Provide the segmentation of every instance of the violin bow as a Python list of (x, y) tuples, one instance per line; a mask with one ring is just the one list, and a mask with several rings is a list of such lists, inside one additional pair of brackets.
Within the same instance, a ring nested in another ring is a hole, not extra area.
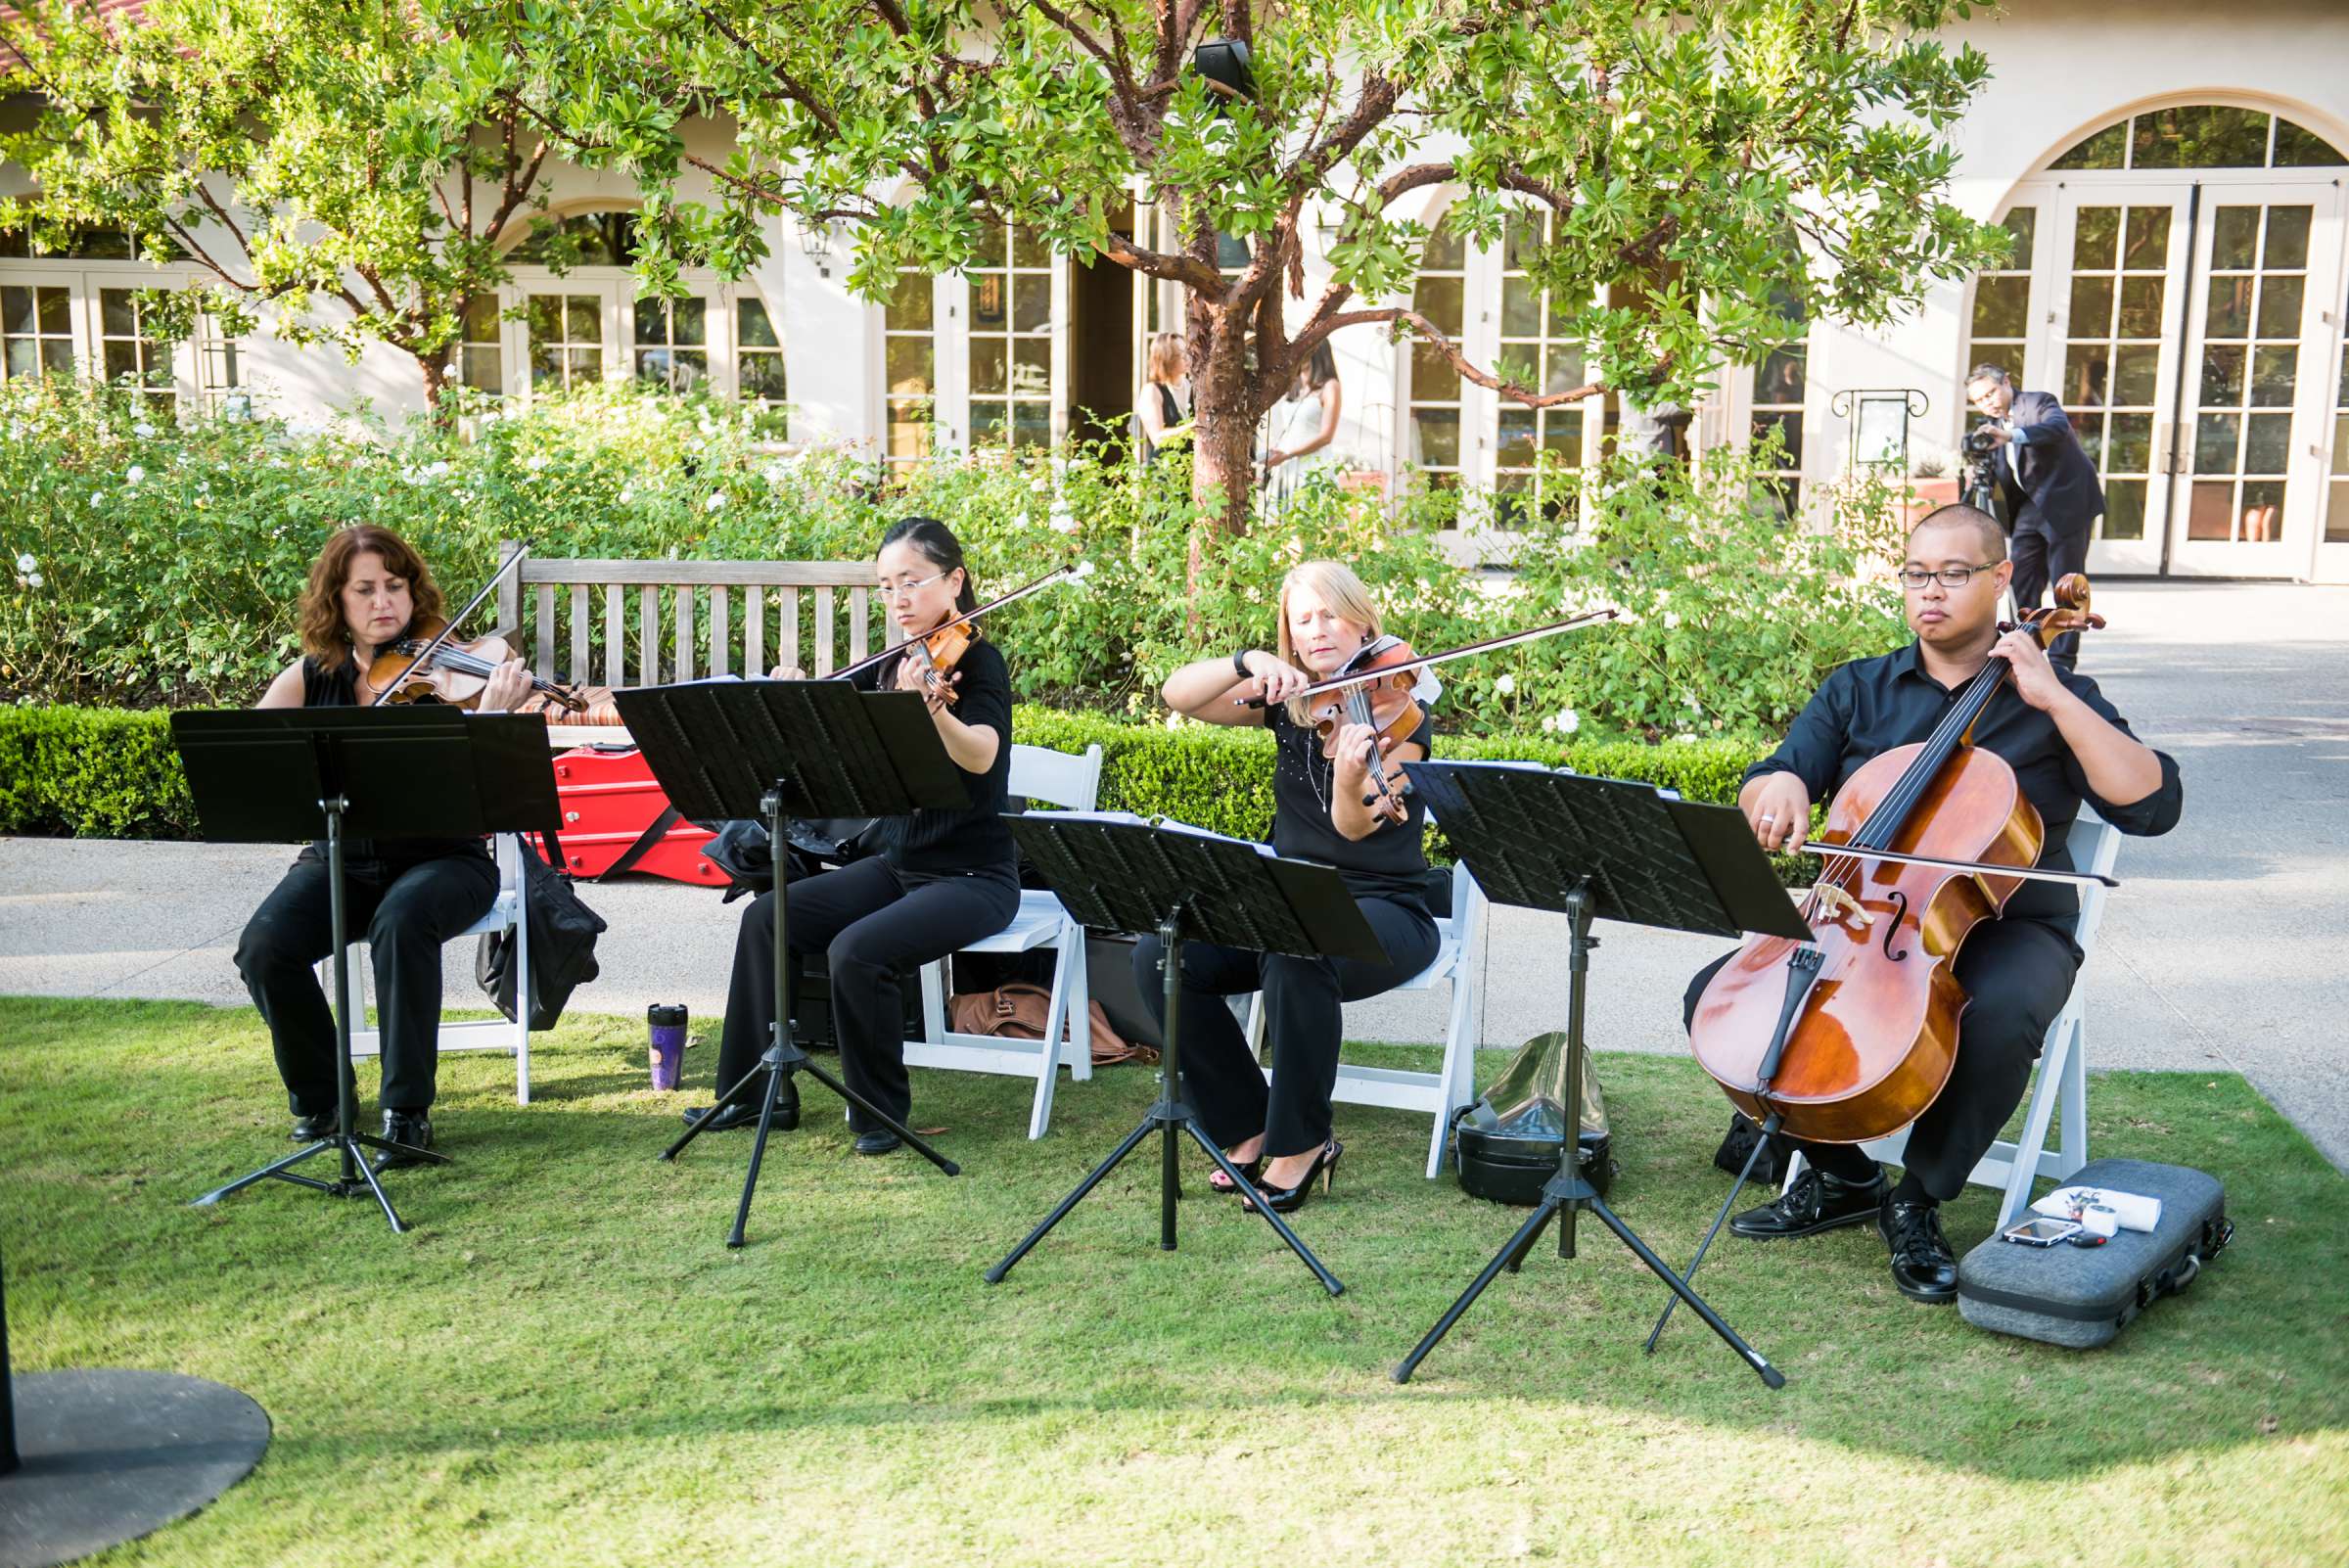
[[(984, 615), (1062, 581), (1076, 581), (1092, 575), (1095, 566), (1088, 559), (1062, 566), (1022, 586), (931, 628), (921, 635), (928, 637), (971, 622)], [(904, 642), (915, 639), (902, 639), (884, 650), (822, 678), (845, 679), (878, 665), (899, 652)]]
[[(502, 563), (491, 576), (459, 611), (445, 619), (441, 628), (412, 660), (408, 668), (412, 670), (427, 668), (434, 653), (448, 640), (457, 627), (530, 553), (529, 546), (521, 545)], [(380, 693), (370, 707), (382, 706), (397, 688), (396, 684)]]
[[(1373, 680), (1379, 680), (1474, 654), (1505, 648), (1619, 618), (1620, 611), (1607, 607), (1540, 626), (1353, 674), (1336, 676), (1308, 686), (1293, 696), (1302, 699)], [(1235, 705), (1259, 710), (1267, 706), (1262, 696), (1235, 700)]]

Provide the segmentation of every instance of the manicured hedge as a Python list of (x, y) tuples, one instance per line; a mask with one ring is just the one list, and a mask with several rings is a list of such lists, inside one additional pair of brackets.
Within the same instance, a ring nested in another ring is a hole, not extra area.
[[(0, 714), (0, 833), (93, 837), (188, 838), (196, 834), (193, 812), (164, 713), (22, 706)], [(1190, 723), (1172, 729), (1023, 705), (1014, 717), (1019, 741), (1076, 753), (1096, 742), (1104, 749), (1101, 807), (1166, 815), (1232, 835), (1262, 836), (1270, 821), (1271, 742), (1267, 733)], [(1740, 773), (1758, 750), (1752, 743), (1706, 739), (1651, 746), (1620, 741), (1581, 743), (1534, 737), (1439, 738), (1439, 756), (1463, 760), (1529, 761), (1669, 787), (1693, 800), (1732, 800)]]

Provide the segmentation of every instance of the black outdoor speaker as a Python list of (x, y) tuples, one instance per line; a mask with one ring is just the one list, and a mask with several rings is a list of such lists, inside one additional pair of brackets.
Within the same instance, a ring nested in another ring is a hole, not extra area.
[(1239, 39), (1219, 39), (1203, 41), (1194, 51), (1194, 66), (1220, 99), (1256, 101), (1257, 93), (1247, 45)]

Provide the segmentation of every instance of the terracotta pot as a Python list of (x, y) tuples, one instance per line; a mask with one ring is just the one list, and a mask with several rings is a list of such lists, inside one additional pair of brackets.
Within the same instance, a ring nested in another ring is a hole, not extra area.
[(1911, 527), (1932, 511), (1960, 499), (1961, 481), (1957, 478), (1918, 478), (1908, 481), (1908, 496), (1898, 504), (1905, 527)]

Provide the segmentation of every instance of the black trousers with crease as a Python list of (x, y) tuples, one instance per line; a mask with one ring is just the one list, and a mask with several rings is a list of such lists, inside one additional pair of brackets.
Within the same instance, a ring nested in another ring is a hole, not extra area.
[[(845, 1084), (903, 1124), (910, 1111), (910, 1081), (904, 1064), (899, 972), (943, 957), (1007, 927), (1019, 909), (1019, 890), (1012, 873), (927, 875), (899, 871), (879, 855), (832, 871), (789, 881), (786, 943), (792, 954), (826, 953), (829, 965), (833, 1012)], [(768, 1045), (779, 1014), (773, 964), (775, 896), (771, 891), (753, 899), (743, 913), (734, 958), (714, 1086), (720, 1094), (753, 1068)], [(877, 1129), (852, 1103), (849, 1123), (858, 1132)]]
[[(1954, 973), (1969, 995), (1949, 1079), (1940, 1094), (1911, 1128), (1905, 1153), (1906, 1169), (1936, 1202), (1950, 1202), (1962, 1192), (1968, 1176), (2020, 1103), (2048, 1030), (2069, 996), (2082, 954), (2067, 934), (2034, 919), (1999, 919), (1976, 926), (1959, 950)], [(1812, 1165), (1829, 1175), (1861, 1182), (1872, 1180), (1877, 1165), (1857, 1145), (1807, 1141), (1780, 1136), (1780, 1152), (1799, 1150)], [(1684, 995), (1684, 1027), (1693, 1017), (1706, 985), (1732, 954), (1726, 954), (1694, 976)]]
[[(1333, 1124), (1331, 1102), (1343, 1035), (1342, 1003), (1380, 994), (1422, 971), (1435, 957), (1439, 941), (1433, 921), (1422, 908), (1371, 896), (1356, 899), (1390, 958), (1383, 964), (1252, 951), (1191, 941), (1182, 946), (1180, 1063), (1187, 1096), (1210, 1137), (1226, 1149), (1264, 1132), (1264, 1155), (1274, 1158), (1316, 1150), (1329, 1138)], [(1274, 1074), (1268, 1085), (1224, 996), (1263, 991)], [(1163, 1032), (1165, 1003), (1161, 944), (1153, 934), (1136, 943), (1133, 972), (1144, 1003)]]
[[(345, 921), (349, 935), (367, 940), (375, 975), (382, 1045), (382, 1105), (386, 1110), (424, 1111), (435, 1100), (444, 944), (486, 914), (497, 897), (498, 869), (486, 854), (459, 854), (407, 864), (371, 859), (345, 860)], [(314, 966), (332, 954), (331, 890), (326, 860), (304, 856), (294, 864), (245, 926), (234, 960), (267, 1028), (294, 1115), (332, 1115), (337, 1103), (335, 1025)]]

